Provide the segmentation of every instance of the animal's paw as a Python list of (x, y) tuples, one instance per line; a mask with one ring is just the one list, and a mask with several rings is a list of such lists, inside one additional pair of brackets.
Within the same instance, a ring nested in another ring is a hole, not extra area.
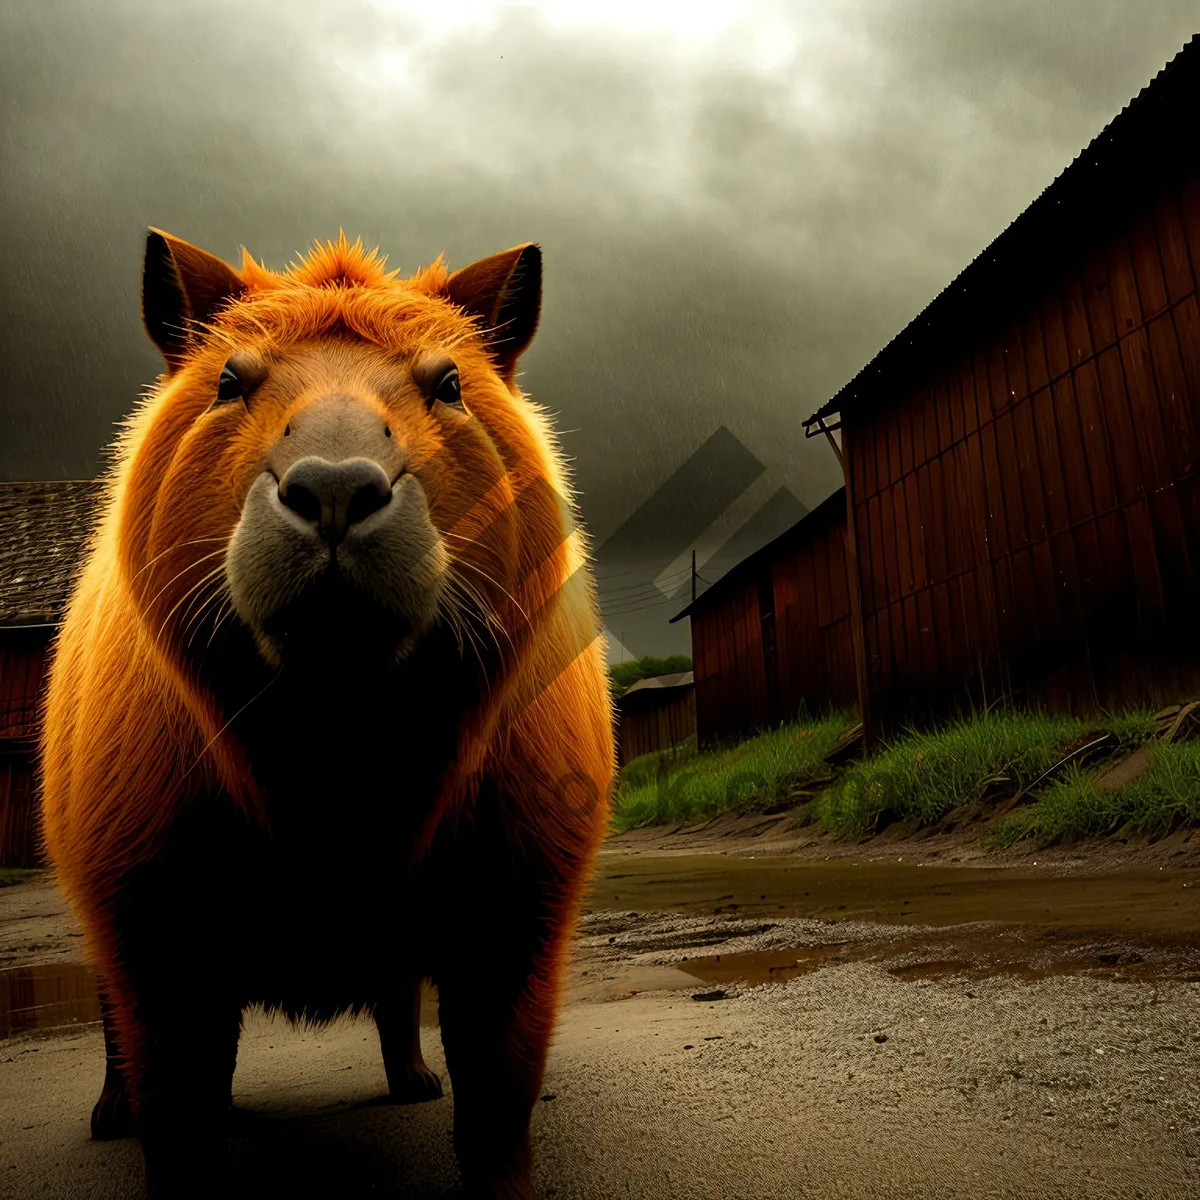
[(133, 1122), (128, 1097), (123, 1084), (118, 1080), (106, 1078), (101, 1095), (93, 1109), (91, 1116), (91, 1138), (98, 1141), (115, 1140), (133, 1136)]
[(404, 1104), (419, 1103), (439, 1099), (443, 1094), (442, 1084), (439, 1076), (422, 1063), (404, 1067), (400, 1072), (392, 1072), (389, 1076), (389, 1092), (378, 1101), (382, 1104)]

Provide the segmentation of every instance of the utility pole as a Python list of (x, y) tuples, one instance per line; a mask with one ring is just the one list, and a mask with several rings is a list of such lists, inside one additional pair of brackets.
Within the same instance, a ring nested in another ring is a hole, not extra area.
[(696, 555), (694, 548), (691, 554), (691, 600), (693, 604), (696, 600), (697, 592)]

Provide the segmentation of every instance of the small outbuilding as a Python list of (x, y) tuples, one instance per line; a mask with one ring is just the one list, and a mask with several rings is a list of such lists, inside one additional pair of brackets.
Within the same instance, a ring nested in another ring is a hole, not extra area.
[(38, 851), (34, 816), (36, 765), (42, 702), (51, 641), (61, 621), (97, 509), (98, 485), (94, 481), (0, 482), (0, 866), (31, 866), (37, 863)]
[(794, 717), (801, 708), (813, 713), (853, 707), (857, 698), (851, 595), (848, 572), (845, 490), (840, 488), (801, 520), (727, 572), (671, 621), (690, 618), (695, 679), (696, 726), (701, 747), (740, 737)]
[(630, 686), (617, 700), (619, 719), (619, 755), (621, 765), (652, 751), (667, 749), (696, 734), (696, 714), (693, 673), (689, 671), (644, 679)]

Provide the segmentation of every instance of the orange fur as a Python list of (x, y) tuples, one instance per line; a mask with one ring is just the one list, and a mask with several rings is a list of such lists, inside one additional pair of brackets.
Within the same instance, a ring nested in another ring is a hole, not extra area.
[[(545, 1051), (571, 925), (591, 860), (604, 831), (613, 763), (609, 702), (586, 548), (573, 524), (563, 464), (543, 412), (497, 374), (476, 323), (446, 298), (447, 272), (440, 259), (405, 280), (385, 270), (384, 259), (341, 236), (277, 274), (245, 255), (239, 274), (246, 290), (212, 317), (180, 365), (151, 389), (117, 440), (104, 515), (57, 643), (46, 709), (44, 744), (44, 840), (58, 877), (83, 926), (89, 955), (108, 983), (123, 1054), (133, 1072), (143, 1051), (113, 927), (113, 906), (131, 872), (154, 859), (172, 827), (198, 797), (218, 790), (268, 832), (272, 815), (250, 758), (230, 727), (234, 716), (199, 681), (184, 650), (195, 616), (205, 604), (221, 602), (221, 557), (264, 452), (292, 417), (329, 379), (352, 379), (405, 438), (452, 565), (489, 603), (504, 650), (501, 668), (461, 730), (458, 755), (412, 844), (396, 848), (397, 862), (416, 864), (469, 813), (483, 778), (501, 789), (515, 841), (532, 840), (545, 863), (556, 924), (533, 965), (532, 1000), (517, 1030), (539, 1062)], [(399, 367), (427, 349), (453, 349), (475, 431), (466, 435), (409, 403)], [(301, 384), (286, 404), (267, 395), (238, 420), (209, 409), (216, 377), (229, 353), (247, 348)], [(560, 780), (584, 777), (595, 802), (564, 804)]]

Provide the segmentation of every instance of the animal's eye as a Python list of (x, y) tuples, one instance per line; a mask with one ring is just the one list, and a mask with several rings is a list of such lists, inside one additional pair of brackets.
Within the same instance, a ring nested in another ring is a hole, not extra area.
[(220, 374), (217, 390), (217, 403), (225, 403), (244, 398), (247, 388), (245, 383), (236, 369), (232, 364), (227, 363)]
[(461, 407), (462, 405), (459, 374), (457, 368), (452, 366), (443, 373), (436, 385), (433, 392), (433, 398), (449, 406)]

